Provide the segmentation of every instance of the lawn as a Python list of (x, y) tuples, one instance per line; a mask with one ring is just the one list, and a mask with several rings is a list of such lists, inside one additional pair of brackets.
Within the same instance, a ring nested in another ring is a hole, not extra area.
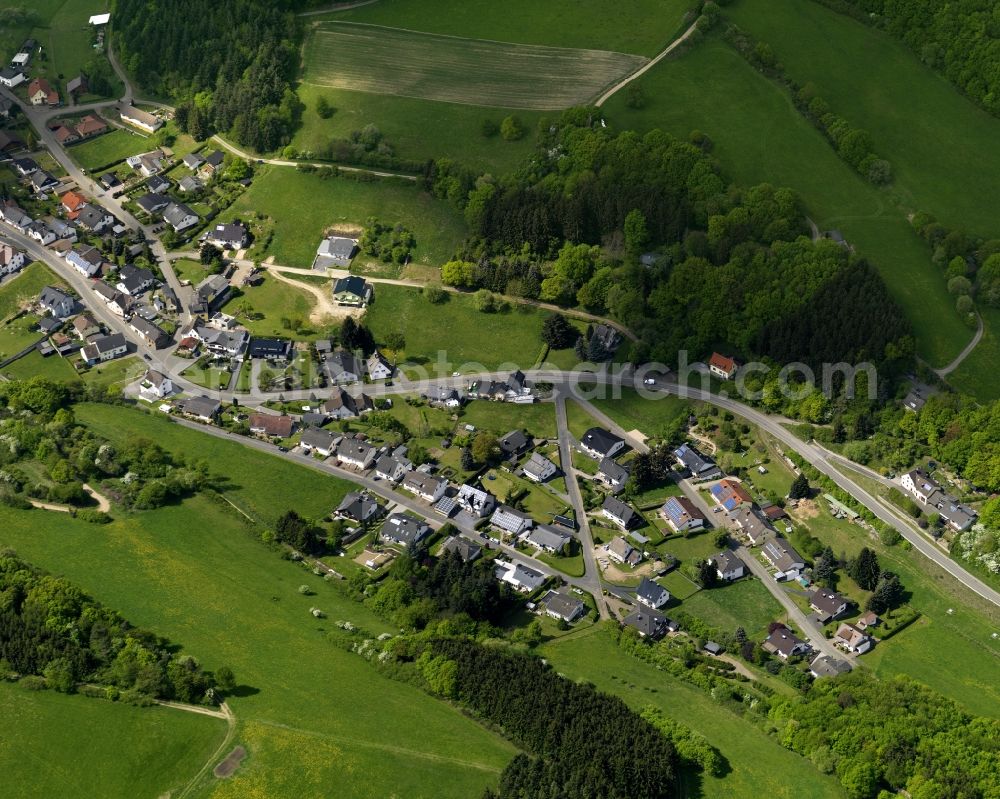
[(114, 128), (108, 132), (94, 138), (69, 147), (68, 152), (79, 165), (89, 171), (100, 171), (109, 166), (121, 162), (130, 156), (149, 151), (155, 147), (154, 143), (151, 139), (125, 129)]
[(82, 374), (82, 378), (85, 383), (106, 387), (117, 386), (121, 387), (136, 380), (148, 371), (145, 363), (137, 356), (115, 359), (108, 363), (96, 366)]
[[(107, 3), (102, 0), (64, 0), (52, 16), (48, 25), (44, 30), (36, 30), (36, 35), (45, 46), (48, 54), (47, 74), (55, 80), (55, 87), (66, 102), (65, 82), (80, 74), (97, 53), (92, 46), (95, 38), (95, 28), (87, 22), (91, 15), (107, 10)], [(113, 96), (120, 96), (121, 83), (112, 75)]]
[[(629, 109), (620, 93), (604, 106), (615, 127), (643, 132), (658, 127), (685, 139), (695, 128), (705, 132), (715, 144), (714, 151), (727, 175), (745, 186), (763, 181), (793, 188), (802, 196), (808, 214), (822, 229), (837, 227), (878, 270), (915, 329), (918, 352), (933, 365), (942, 365), (956, 355), (972, 336), (959, 319), (939, 268), (932, 263), (929, 249), (912, 230), (903, 211), (892, 206), (889, 196), (865, 181), (840, 160), (823, 136), (794, 109), (787, 94), (750, 67), (738, 54), (713, 34), (678, 58), (664, 60), (641, 78), (647, 101), (643, 109)], [(866, 120), (851, 120), (864, 127)]]
[(785, 619), (785, 613), (782, 607), (759, 580), (751, 577), (708, 590), (702, 590), (684, 602), (682, 609), (723, 631), (731, 633), (741, 625), (752, 640), (762, 640), (767, 634), (767, 628), (770, 622)]
[[(586, 431), (591, 428), (598, 425), (597, 421), (585, 410), (583, 406), (576, 402), (568, 399), (565, 403), (566, 407), (567, 425), (572, 436), (578, 441), (582, 438)], [(591, 460), (588, 456), (583, 456)]]
[(996, 364), (1000, 362), (1000, 310), (984, 307), (980, 307), (980, 312), (984, 318), (985, 326), (984, 335), (980, 342), (972, 352), (946, 380), (960, 391), (974, 395), (982, 401), (1000, 399), (1000, 372), (996, 368)]
[(487, 429), (501, 436), (514, 429), (526, 429), (533, 437), (548, 438), (555, 438), (557, 434), (555, 422), (554, 406), (550, 403), (536, 403), (529, 405), (483, 401), (471, 401), (464, 409), (461, 419), (462, 424), (472, 424), (478, 429)]
[(609, 416), (626, 430), (639, 430), (648, 437), (653, 438), (661, 437), (666, 430), (674, 430), (680, 423), (682, 429), (686, 428), (686, 419), (692, 407), (689, 401), (666, 393), (658, 394), (654, 398), (645, 399), (632, 389), (623, 389), (620, 398), (595, 399), (591, 401), (596, 408)]
[(557, 110), (590, 102), (618, 80), (640, 68), (647, 60), (639, 56), (607, 51), (506, 43), (490, 39), (471, 39), (349, 22), (321, 22), (311, 29), (305, 46), (303, 82), (326, 87), (471, 105), (538, 110)]
[(540, 552), (536, 556), (539, 560), (568, 575), (574, 577), (583, 577), (585, 573), (586, 568), (583, 555), (579, 554), (568, 557), (558, 557), (550, 555), (544, 552)]
[[(477, 170), (499, 174), (512, 172), (531, 156), (535, 146), (534, 132), (543, 115), (538, 112), (520, 110), (517, 114), (527, 134), (515, 141), (505, 141), (499, 135), (483, 136), (483, 121), (491, 120), (498, 126), (510, 110), (496, 109), (323, 87), (302, 83), (296, 91), (305, 106), (301, 123), (291, 143), (303, 158), (317, 157), (334, 139), (346, 139), (369, 124), (375, 125), (400, 159), (419, 161), (446, 157)], [(316, 101), (322, 96), (336, 112), (328, 119), (321, 118), (316, 110)]]
[(252, 219), (258, 214), (272, 218), (275, 224), (274, 236), (263, 256), (271, 256), (280, 264), (309, 268), (325, 231), (336, 226), (362, 227), (371, 216), (391, 224), (401, 224), (414, 233), (417, 243), (413, 258), (422, 263), (437, 265), (449, 260), (467, 232), (460, 214), (445, 202), (419, 190), (407, 181), (389, 180), (362, 182), (348, 178), (328, 178), (286, 167), (260, 167), (252, 184), (223, 216), (225, 220), (240, 217)]
[(222, 440), (172, 422), (164, 415), (99, 404), (81, 404), (74, 408), (78, 419), (112, 442), (120, 444), (132, 436), (154, 440), (169, 451), (187, 454), (208, 461), (212, 473), (226, 475), (224, 495), (246, 513), (264, 522), (271, 523), (286, 510), (293, 507), (305, 516), (318, 518), (327, 514), (351, 488), (349, 484), (326, 474), (291, 463), (279, 457), (257, 453), (240, 444), (238, 439), (231, 441)]
[[(388, 285), (377, 285), (374, 303), (368, 309), (365, 320), (379, 342), (391, 332), (402, 332), (405, 338), (405, 363), (422, 366), (430, 371), (432, 377), (448, 376), (454, 371), (465, 373), (530, 368), (541, 345), (541, 331), (547, 312), (515, 303), (508, 312), (484, 313), (476, 310), (472, 294), (450, 294), (446, 302), (433, 304), (417, 289)], [(439, 355), (444, 360), (439, 366)]]
[[(387, 629), (378, 619), (301, 566), (281, 558), (250, 536), (234, 510), (204, 497), (148, 513), (122, 517), (100, 528), (55, 514), (0, 509), (0, 544), (13, 546), (25, 559), (64, 575), (135, 623), (169, 637), (211, 669), (229, 664), (242, 688), (228, 701), (239, 721), (235, 743), (245, 745), (250, 755), (243, 768), (226, 782), (209, 781), (197, 795), (217, 797), (337, 795), (346, 799), (392, 795), (418, 798), (478, 796), (513, 754), (513, 747), (449, 706), (408, 685), (381, 677), (362, 659), (326, 640), (338, 619), (346, 619), (377, 635)], [(274, 485), (261, 490), (284, 495), (275, 507), (293, 506), (306, 513), (315, 502), (308, 473), (291, 466), (285, 475), (241, 449), (244, 473), (267, 471)], [(309, 608), (320, 607), (330, 618), (314, 619)], [(304, 597), (297, 588), (307, 584), (314, 595)]]
[(43, 337), (38, 330), (38, 317), (34, 315), (26, 315), (4, 322), (0, 327), (0, 360), (20, 352)]
[(38, 376), (58, 381), (73, 381), (78, 379), (78, 375), (69, 360), (56, 354), (45, 357), (34, 351), (3, 368), (3, 373), (7, 376), (14, 379), (24, 379)]
[(698, 594), (701, 590), (699, 586), (675, 569), (665, 575), (657, 581), (670, 592), (671, 598), (680, 601), (684, 603), (684, 609), (688, 610), (688, 600)]
[(196, 286), (210, 274), (206, 268), (198, 261), (189, 259), (179, 259), (172, 262), (173, 269), (179, 280), (183, 281), (187, 281)]
[(36, 299), (41, 289), (48, 285), (64, 287), (66, 283), (62, 281), (41, 262), (35, 262), (30, 264), (13, 279), (0, 286), (0, 319), (6, 319), (12, 314), (16, 312), (23, 303)]
[[(181, 789), (195, 775), (225, 738), (225, 723), (218, 719), (159, 707), (143, 708), (51, 692), (31, 692), (19, 686), (0, 683), (0, 704), (5, 710), (0, 716), (0, 770), (4, 775), (5, 799), (34, 799), (39, 796), (124, 798), (165, 796)], [(58, 753), (57, 757), (43, 757), (42, 752)]]
[(543, 3), (532, 0), (509, 0), (503, 3), (475, 0), (460, 3), (438, 0), (385, 0), (354, 10), (327, 15), (331, 19), (371, 23), (455, 36), (530, 44), (608, 50), (651, 56), (663, 49), (681, 27), (684, 15), (695, 4), (689, 0), (627, 0), (616, 5), (612, 15), (603, 0), (553, 0)]
[[(227, 313), (239, 316), (241, 322), (254, 336), (278, 336), (286, 338), (293, 335), (290, 329), (281, 321), (296, 318), (307, 326), (310, 314), (315, 304), (315, 298), (308, 292), (278, 280), (270, 275), (265, 275), (263, 281), (257, 286), (244, 286), (226, 304), (222, 310)], [(245, 301), (255, 313), (255, 318), (248, 318), (236, 312)], [(311, 329), (294, 335), (300, 339), (310, 337)]]
[(841, 799), (844, 795), (835, 778), (822, 775), (809, 761), (782, 747), (778, 741), (750, 722), (723, 708), (707, 693), (620, 651), (600, 624), (592, 629), (549, 642), (542, 647), (541, 653), (557, 671), (571, 678), (591, 682), (599, 689), (617, 695), (637, 710), (653, 705), (669, 717), (706, 737), (727, 759), (730, 769), (723, 777), (702, 776), (700, 784), (688, 785), (686, 795), (705, 799), (754, 799), (764, 796), (775, 799), (795, 799), (806, 796), (812, 799)]

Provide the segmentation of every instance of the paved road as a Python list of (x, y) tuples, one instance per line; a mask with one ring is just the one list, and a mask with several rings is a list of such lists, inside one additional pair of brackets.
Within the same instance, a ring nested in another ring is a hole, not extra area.
[(824, 635), (820, 626), (798, 607), (792, 599), (775, 581), (763, 564), (743, 545), (736, 548), (736, 552), (740, 558), (783, 607), (791, 619), (803, 632), (814, 649), (838, 661), (845, 661), (853, 668), (855, 664), (854, 659), (837, 649)]

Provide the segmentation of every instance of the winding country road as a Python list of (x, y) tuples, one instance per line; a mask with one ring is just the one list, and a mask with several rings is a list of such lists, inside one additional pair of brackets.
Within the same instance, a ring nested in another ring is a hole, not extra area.
[(980, 342), (984, 334), (984, 323), (981, 315), (977, 311), (976, 315), (977, 323), (977, 329), (972, 339), (960, 353), (949, 363), (943, 367), (934, 370), (938, 377), (945, 378), (956, 369), (967, 358)]

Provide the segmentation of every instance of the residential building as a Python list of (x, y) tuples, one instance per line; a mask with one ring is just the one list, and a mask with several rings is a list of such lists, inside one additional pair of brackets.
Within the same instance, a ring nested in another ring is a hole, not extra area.
[(643, 561), (643, 554), (631, 546), (624, 538), (619, 536), (615, 538), (607, 544), (605, 548), (610, 559), (620, 564), (626, 564), (634, 567)]
[(336, 383), (349, 383), (359, 381), (363, 375), (361, 363), (354, 354), (346, 350), (337, 350), (325, 358), (324, 363), (329, 378)]
[(118, 333), (112, 335), (104, 336), (96, 339), (81, 350), (81, 354), (85, 362), (89, 365), (106, 362), (122, 356), (127, 353), (127, 341), (123, 334)]
[(929, 513), (936, 512), (947, 525), (957, 532), (963, 532), (975, 523), (977, 515), (973, 508), (960, 504), (957, 499), (943, 490), (941, 486), (922, 469), (915, 469), (902, 475), (900, 479), (901, 486), (919, 503), (933, 509)]
[(691, 500), (684, 496), (668, 497), (659, 514), (665, 519), (672, 530), (681, 533), (703, 529), (707, 521), (705, 516)]
[(154, 323), (147, 320), (138, 315), (134, 315), (129, 322), (130, 328), (142, 338), (145, 343), (155, 348), (166, 342), (169, 338), (164, 330)]
[(668, 590), (652, 580), (644, 576), (636, 590), (636, 598), (638, 602), (654, 610), (661, 608), (670, 600), (670, 595)]
[(88, 204), (80, 209), (75, 220), (78, 226), (93, 233), (102, 233), (113, 226), (115, 222), (115, 217), (102, 207), (91, 204)]
[(819, 653), (810, 664), (810, 672), (814, 678), (835, 677), (850, 671), (850, 665), (844, 661), (833, 658)]
[(207, 232), (205, 240), (209, 243), (224, 250), (237, 250), (245, 248), (249, 242), (249, 233), (243, 224), (236, 222), (216, 225)]
[(245, 330), (231, 331), (222, 331), (197, 324), (190, 332), (195, 339), (205, 345), (206, 349), (215, 356), (233, 359), (242, 357), (248, 344), (249, 334)]
[(74, 218), (77, 213), (87, 202), (86, 198), (77, 192), (72, 190), (64, 193), (60, 198), (60, 204), (70, 218)]
[(601, 460), (596, 475), (596, 479), (616, 493), (623, 489), (629, 478), (630, 474), (628, 469), (611, 458), (606, 457)]
[(58, 288), (50, 286), (46, 286), (39, 295), (38, 304), (42, 310), (57, 318), (64, 319), (72, 316), (76, 309), (76, 300), (73, 296)]
[(67, 82), (67, 94), (75, 98), (88, 91), (88, 84), (86, 76), (81, 73)]
[(623, 624), (636, 629), (641, 637), (656, 640), (662, 638), (669, 631), (669, 620), (662, 615), (649, 610), (639, 609), (625, 617)]
[(363, 393), (356, 396), (350, 394), (342, 388), (335, 388), (330, 396), (321, 407), (322, 411), (332, 418), (337, 419), (343, 419), (356, 417), (373, 409), (373, 404), (370, 397)]
[(158, 194), (163, 194), (169, 190), (171, 186), (171, 181), (167, 178), (159, 174), (156, 174), (149, 177), (146, 182), (146, 185), (150, 192)]
[(595, 427), (589, 429), (582, 438), (580, 444), (584, 452), (594, 459), (600, 461), (606, 458), (612, 458), (625, 447), (624, 439), (602, 428)]
[(443, 496), (448, 484), (447, 480), (416, 470), (407, 473), (402, 482), (402, 488), (429, 503), (435, 503)]
[(79, 121), (75, 129), (81, 140), (102, 134), (108, 130), (108, 126), (105, 121), (93, 114), (88, 114)]
[(708, 363), (711, 374), (723, 380), (729, 380), (733, 378), (738, 370), (739, 366), (738, 362), (731, 357), (722, 355), (714, 351)]
[(280, 360), (288, 360), (291, 356), (293, 351), (292, 342), (284, 339), (259, 337), (254, 336), (251, 340), (248, 350), (248, 356), (257, 359)]
[(139, 388), (141, 397), (147, 401), (151, 402), (162, 399), (173, 393), (173, 385), (170, 377), (155, 370), (148, 370), (141, 382)]
[(811, 607), (820, 623), (825, 623), (843, 614), (847, 609), (850, 603), (848, 599), (834, 591), (822, 587), (814, 590), (810, 596), (809, 601)]
[(780, 537), (769, 538), (764, 544), (761, 551), (764, 558), (777, 570), (776, 579), (791, 578), (797, 577), (805, 565), (804, 559), (786, 540)]
[(171, 202), (170, 198), (165, 195), (151, 192), (138, 197), (135, 201), (140, 209), (151, 216), (160, 212), (168, 206)]
[(777, 535), (776, 531), (769, 521), (754, 509), (744, 506), (736, 509), (728, 514), (728, 518), (735, 528), (754, 546), (761, 545), (768, 535)]
[(154, 115), (130, 105), (120, 109), (120, 117), (123, 122), (134, 126), (149, 133), (154, 133), (164, 124), (163, 121)]
[(742, 577), (746, 574), (746, 566), (742, 560), (733, 552), (729, 550), (724, 550), (708, 559), (708, 563), (715, 567), (719, 579), (729, 582), (733, 581)]
[(36, 220), (31, 222), (26, 228), (26, 232), (29, 237), (44, 245), (50, 244), (56, 240), (56, 235), (44, 222)]
[(461, 395), (457, 389), (432, 385), (428, 387), (425, 397), (429, 403), (449, 408), (456, 408), (460, 407), (462, 403), (462, 399)]
[(249, 418), (249, 429), (252, 434), (260, 436), (286, 438), (291, 436), (294, 425), (292, 418), (287, 415), (277, 415), (266, 413), (252, 413)]
[(28, 84), (27, 95), (30, 103), (35, 106), (47, 105), (51, 107), (58, 106), (60, 102), (59, 94), (51, 86), (45, 78), (35, 78)]
[(534, 522), (530, 515), (508, 506), (502, 504), (497, 506), (490, 520), (491, 524), (503, 532), (518, 536), (533, 526)]
[(334, 512), (335, 517), (360, 523), (366, 522), (378, 516), (382, 509), (376, 500), (365, 491), (353, 491), (346, 495)]
[(532, 593), (543, 585), (547, 579), (545, 575), (520, 563), (513, 563), (498, 559), (494, 561), (496, 578), (506, 583), (521, 593)]
[(366, 365), (367, 371), (369, 376), (372, 381), (389, 379), (393, 374), (396, 368), (377, 350), (368, 358)]
[(345, 437), (337, 447), (336, 455), (340, 465), (362, 471), (369, 469), (374, 461), (376, 454), (375, 448), (365, 442), (358, 439)]
[(498, 444), (501, 451), (506, 458), (512, 458), (528, 450), (531, 446), (531, 442), (523, 430), (517, 429), (509, 432), (499, 439)]
[(450, 553), (455, 553), (462, 561), (467, 563), (476, 560), (482, 554), (482, 547), (475, 543), (461, 536), (450, 536), (444, 543), (441, 549), (441, 556)]
[(191, 153), (184, 156), (182, 160), (183, 165), (192, 170), (197, 170), (204, 162), (204, 158), (200, 155), (196, 153)]
[(32, 159), (27, 157), (12, 160), (12, 164), (15, 170), (20, 177), (27, 177), (40, 169), (39, 164)]
[(54, 190), (60, 186), (60, 181), (45, 170), (38, 169), (28, 177), (28, 181), (32, 189), (36, 194), (40, 195)]
[(613, 496), (607, 496), (604, 501), (601, 510), (602, 515), (624, 530), (627, 530), (638, 524), (641, 520), (638, 514), (627, 504)]
[(537, 483), (543, 483), (555, 476), (558, 471), (558, 467), (551, 461), (538, 453), (532, 453), (522, 467), (522, 471), (525, 477)]
[(482, 518), (491, 514), (496, 506), (496, 500), (494, 496), (485, 490), (464, 483), (459, 489), (455, 499), (458, 506), (467, 513), (477, 518)]
[(524, 536), (523, 541), (539, 550), (552, 554), (560, 554), (566, 545), (574, 539), (569, 533), (547, 525), (539, 525)]
[(572, 623), (584, 615), (586, 607), (583, 601), (576, 597), (571, 596), (561, 591), (549, 591), (541, 602), (547, 615), (553, 618), (558, 619), (566, 623)]
[(0, 241), (0, 276), (12, 274), (23, 268), (26, 262), (26, 258), (25, 253), (15, 249), (10, 245)]
[(172, 203), (163, 211), (163, 218), (172, 227), (175, 232), (181, 232), (197, 225), (199, 221), (198, 215), (185, 205), (178, 203)]
[(196, 287), (196, 300), (191, 309), (195, 313), (194, 306), (198, 306), (202, 310), (198, 312), (206, 314), (219, 308), (227, 302), (231, 293), (231, 286), (228, 280), (220, 273), (206, 278)]
[(53, 135), (59, 144), (64, 146), (79, 141), (80, 137), (76, 131), (65, 126), (60, 126), (53, 131)]
[(409, 461), (405, 461), (387, 454), (378, 458), (375, 463), (375, 473), (377, 477), (395, 483), (402, 479), (405, 475), (412, 467)]
[(121, 267), (119, 274), (119, 281), (116, 287), (119, 291), (133, 297), (139, 296), (149, 289), (154, 287), (156, 283), (156, 277), (151, 270), (128, 264)]
[(872, 638), (863, 631), (854, 625), (847, 623), (841, 623), (838, 628), (832, 639), (833, 643), (842, 647), (848, 652), (856, 654), (863, 654), (871, 649), (873, 642)]
[(611, 358), (620, 346), (622, 339), (622, 334), (615, 328), (609, 325), (601, 323), (592, 327), (590, 343), (598, 347), (606, 360)]
[(308, 453), (317, 453), (327, 458), (334, 453), (338, 444), (344, 438), (341, 434), (332, 432), (321, 428), (310, 427), (302, 431), (300, 442), (300, 447)]
[(380, 533), (381, 538), (386, 542), (406, 547), (419, 543), (431, 533), (431, 528), (423, 521), (404, 514), (393, 514), (384, 521)]
[(8, 88), (14, 88), (26, 80), (26, 76), (20, 68), (12, 66), (7, 66), (0, 69), (0, 84)]
[(867, 611), (858, 618), (855, 622), (855, 624), (860, 630), (865, 631), (870, 628), (877, 627), (880, 621), (878, 615), (871, 611)]
[(804, 641), (800, 639), (786, 627), (781, 626), (774, 629), (763, 643), (762, 647), (766, 652), (776, 655), (784, 661), (793, 656), (804, 654), (809, 651), (809, 645)]
[(364, 307), (371, 301), (373, 294), (373, 286), (361, 277), (353, 275), (340, 278), (334, 282), (332, 292), (334, 301), (340, 306)]
[(710, 492), (715, 502), (720, 505), (727, 511), (732, 511), (744, 506), (750, 507), (753, 503), (753, 499), (743, 486), (738, 482), (732, 479), (726, 478), (711, 486)]
[(178, 404), (183, 414), (200, 420), (204, 422), (213, 422), (221, 410), (221, 403), (217, 400), (212, 399), (205, 396), (195, 396), (183, 400)]
[(348, 267), (357, 250), (357, 240), (349, 238), (336, 236), (331, 236), (324, 239), (319, 245), (314, 262), (314, 268), (339, 267)]
[(202, 173), (208, 176), (214, 175), (224, 164), (225, 157), (223, 152), (219, 150), (214, 150), (213, 152), (205, 156), (201, 168)]
[(691, 445), (685, 443), (673, 451), (677, 464), (688, 471), (692, 480), (699, 481), (715, 479), (722, 476), (722, 472), (714, 462)]
[(164, 166), (164, 161), (165, 157), (162, 151), (156, 150), (145, 153), (129, 156), (126, 160), (126, 164), (145, 178), (149, 178), (162, 170)]
[(182, 193), (191, 194), (201, 191), (204, 187), (203, 183), (196, 177), (189, 175), (181, 178), (178, 182), (178, 188)]

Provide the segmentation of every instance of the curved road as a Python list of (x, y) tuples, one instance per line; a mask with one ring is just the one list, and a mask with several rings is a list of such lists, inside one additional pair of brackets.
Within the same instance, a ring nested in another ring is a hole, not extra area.
[(984, 333), (984, 323), (981, 315), (977, 311), (976, 315), (977, 321), (977, 329), (972, 339), (960, 353), (948, 364), (933, 371), (941, 378), (945, 378), (959, 366), (977, 346), (980, 342)]

